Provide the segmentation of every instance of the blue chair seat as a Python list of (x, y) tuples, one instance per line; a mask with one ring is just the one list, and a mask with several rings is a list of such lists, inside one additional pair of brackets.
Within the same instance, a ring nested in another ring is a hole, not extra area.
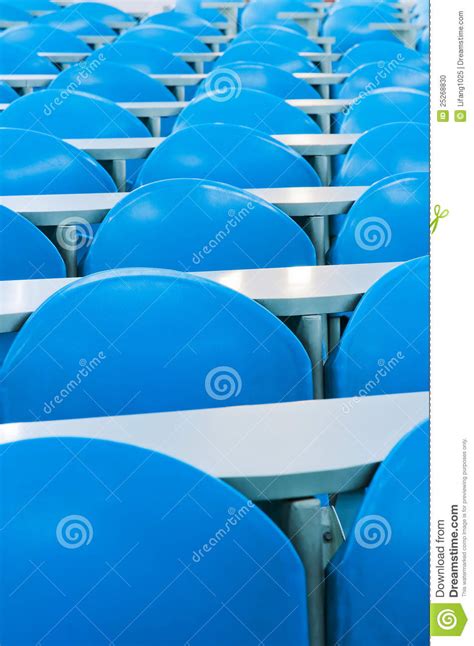
[(337, 93), (338, 98), (365, 98), (369, 92), (377, 89), (390, 87), (407, 88), (413, 89), (429, 93), (429, 73), (421, 69), (401, 64), (382, 66), (378, 63), (367, 63), (355, 69), (345, 81), (342, 85)]
[(19, 7), (12, 5), (7, 2), (2, 2), (0, 5), (0, 21), (17, 22), (23, 22), (27, 23), (33, 20), (33, 18), (30, 13)]
[(325, 366), (327, 397), (356, 397), (407, 392), (429, 391), (429, 257), (425, 256), (402, 264), (386, 274), (369, 289), (357, 306), (336, 348), (330, 354)]
[(208, 53), (211, 51), (206, 45), (189, 33), (183, 30), (166, 25), (149, 24), (145, 24), (128, 31), (119, 37), (119, 42), (138, 42), (143, 44), (154, 45), (173, 53)]
[(338, 551), (327, 569), (327, 617), (328, 643), (344, 646), (363, 644), (369, 646), (408, 643), (418, 646), (429, 644), (429, 425), (426, 421), (402, 439), (380, 466), (368, 488), (354, 526), (346, 542)]
[(150, 44), (143, 44), (135, 42), (118, 41), (114, 42), (112, 45), (107, 45), (94, 52), (88, 59), (89, 64), (95, 60), (111, 62), (133, 67), (146, 74), (192, 74), (194, 69), (180, 58), (163, 49)]
[(37, 55), (26, 48), (9, 43), (0, 38), (0, 74), (56, 74), (57, 70), (56, 66), (46, 59)]
[(416, 68), (429, 73), (429, 65), (427, 59), (418, 52), (412, 49), (407, 48), (399, 41), (395, 42), (380, 40), (372, 40), (356, 44), (348, 49), (343, 55), (339, 61), (334, 64), (334, 71), (338, 73), (350, 73), (362, 65), (369, 63), (375, 63), (382, 62), (387, 66), (394, 62)]
[(138, 267), (156, 267), (186, 271), (204, 271), (314, 265), (316, 260), (313, 246), (302, 229), (280, 210), (249, 193), (221, 183), (191, 179), (172, 179), (149, 184), (134, 191), (110, 211), (102, 223), (83, 263), (82, 274), (88, 274), (113, 268)]
[(340, 52), (345, 52), (353, 46), (368, 40), (379, 40), (393, 42), (399, 41), (396, 35), (387, 30), (379, 29), (375, 30), (370, 27), (371, 23), (390, 23), (394, 21), (393, 14), (393, 9), (382, 4), (351, 5), (335, 9), (324, 20), (321, 34), (326, 37), (332, 37), (336, 39), (333, 50)]
[[(253, 301), (217, 283), (187, 274), (163, 270), (125, 269), (96, 274), (76, 281), (59, 291), (46, 301), (23, 326), (6, 357), (0, 374), (3, 386), (3, 421), (24, 421), (38, 419), (59, 419), (207, 408), (311, 399), (312, 383), (309, 358), (299, 341), (279, 319)], [(96, 367), (57, 405), (55, 398), (78, 372), (84, 359), (92, 361)]]
[(4, 32), (0, 36), (1, 41), (24, 47), (30, 51), (35, 53), (42, 52), (68, 52), (89, 53), (92, 51), (87, 44), (72, 34), (56, 28), (45, 25), (35, 23), (28, 25), (11, 28)]
[(83, 16), (78, 12), (68, 12), (66, 8), (60, 11), (57, 11), (40, 16), (35, 20), (35, 24), (41, 24), (50, 26), (73, 34), (77, 36), (112, 36), (116, 35), (114, 31), (103, 22), (87, 18)]
[(20, 97), (13, 89), (10, 85), (5, 82), (0, 81), (0, 103), (11, 103)]
[(101, 23), (110, 27), (114, 24), (120, 22), (136, 22), (134, 18), (129, 14), (109, 4), (96, 2), (79, 2), (62, 10), (62, 15), (84, 18), (88, 20)]
[(178, 11), (166, 11), (150, 16), (140, 24), (146, 25), (151, 24), (171, 26), (189, 33), (195, 37), (211, 35), (219, 36), (223, 34), (209, 22), (195, 15)]
[(205, 124), (174, 133), (155, 149), (145, 162), (137, 181), (137, 187), (162, 179), (185, 178), (194, 178), (214, 180), (243, 188), (302, 186), (321, 186), (320, 179), (312, 167), (295, 151), (262, 132), (242, 126), (226, 124)]
[(298, 0), (281, 0), (269, 2), (263, 0), (249, 3), (242, 13), (241, 20), (242, 30), (246, 30), (254, 26), (271, 23), (280, 24), (284, 26), (288, 24), (293, 25), (294, 23), (286, 18), (280, 18), (278, 13), (285, 12), (310, 12), (311, 10), (309, 6)]
[(322, 52), (322, 47), (310, 39), (292, 30), (272, 25), (259, 25), (240, 32), (232, 42), (233, 46), (245, 42), (252, 42), (257, 43), (264, 47), (268, 44), (272, 43), (286, 47), (296, 52)]
[(7, 128), (0, 128), (0, 195), (26, 195), (64, 193), (84, 193), (115, 192), (117, 189), (111, 178), (96, 160), (76, 148), (53, 136), (25, 129)]
[(252, 127), (268, 134), (321, 134), (321, 127), (308, 115), (287, 103), (278, 96), (257, 90), (242, 88), (237, 88), (234, 94), (226, 87), (220, 89), (218, 75), (214, 77), (216, 90), (205, 93), (192, 101), (180, 114), (174, 127), (175, 132), (186, 128), (209, 123), (228, 123)]

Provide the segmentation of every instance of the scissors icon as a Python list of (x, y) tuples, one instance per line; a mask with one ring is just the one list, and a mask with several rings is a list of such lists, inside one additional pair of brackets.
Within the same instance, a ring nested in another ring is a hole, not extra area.
[(450, 211), (446, 209), (442, 211), (440, 206), (439, 204), (434, 206), (434, 219), (430, 222), (430, 226), (431, 234), (434, 234), (437, 228), (440, 219), (442, 219), (448, 216)]

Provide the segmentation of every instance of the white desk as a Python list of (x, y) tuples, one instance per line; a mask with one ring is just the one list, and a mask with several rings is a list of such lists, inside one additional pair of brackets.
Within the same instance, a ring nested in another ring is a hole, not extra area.
[(309, 497), (318, 492), (334, 493), (358, 489), (368, 484), (377, 466), (388, 454), (395, 444), (413, 428), (429, 416), (429, 401), (427, 392), (410, 394), (375, 396), (356, 399), (338, 399), (267, 405), (246, 406), (194, 411), (61, 421), (7, 424), (0, 427), (0, 443), (43, 437), (80, 437), (104, 439), (132, 444), (160, 452), (188, 463), (201, 470), (225, 481), (253, 500), (272, 500)]
[[(192, 272), (200, 276), (212, 280), (235, 290), (254, 300), (279, 317), (333, 314), (343, 311), (352, 311), (360, 299), (373, 284), (389, 271), (396, 267), (400, 263), (373, 263), (369, 264), (320, 266), (202, 272)], [(0, 333), (17, 331), (31, 314), (48, 298), (63, 287), (78, 279), (73, 277), (63, 279), (41, 279), (10, 281), (0, 281)]]

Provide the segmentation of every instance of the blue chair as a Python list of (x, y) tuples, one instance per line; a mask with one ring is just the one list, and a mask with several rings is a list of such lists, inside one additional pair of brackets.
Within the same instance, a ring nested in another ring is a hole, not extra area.
[(429, 93), (429, 73), (421, 69), (407, 66), (409, 65), (398, 64), (387, 66), (382, 66), (377, 63), (368, 63), (356, 68), (344, 82), (337, 93), (338, 98), (363, 98), (372, 90), (390, 87), (406, 88), (413, 89)]
[(338, 73), (350, 73), (362, 65), (369, 63), (377, 63), (382, 62), (386, 65), (402, 64), (417, 68), (429, 73), (429, 64), (426, 58), (416, 51), (405, 47), (400, 41), (396, 42), (377, 40), (372, 40), (359, 43), (353, 46), (346, 51), (339, 61), (334, 64), (334, 71)]
[(152, 45), (133, 42), (116, 41), (111, 45), (106, 45), (95, 51), (88, 59), (88, 64), (95, 60), (111, 62), (133, 67), (146, 74), (190, 74), (194, 73), (194, 69), (180, 58), (161, 48)]
[(273, 23), (280, 24), (284, 26), (288, 24), (293, 28), (294, 21), (284, 18), (279, 18), (279, 13), (292, 11), (305, 12), (311, 12), (310, 7), (303, 2), (296, 0), (279, 0), (275, 2), (268, 2), (267, 0), (253, 1), (243, 10), (241, 18), (242, 31), (258, 25)]
[(338, 551), (327, 569), (326, 584), (328, 644), (363, 644), (368, 646), (408, 643), (418, 646), (429, 644), (429, 425), (426, 421), (402, 439), (380, 466), (367, 490), (354, 526), (346, 542)]
[(384, 88), (372, 91), (348, 108), (343, 118), (339, 129), (339, 133), (359, 133), (364, 132), (379, 125), (396, 122), (429, 123), (429, 94), (417, 90), (406, 88)]
[(314, 265), (316, 260), (313, 245), (301, 228), (279, 209), (247, 192), (222, 183), (192, 179), (172, 179), (149, 184), (134, 191), (111, 210), (101, 225), (83, 263), (82, 273), (86, 275), (113, 268), (140, 267), (157, 267), (182, 271), (204, 271)]
[(266, 134), (246, 127), (227, 124), (205, 124), (192, 128), (188, 128), (172, 134), (158, 147), (153, 151), (144, 164), (137, 181), (137, 187), (162, 179), (185, 178), (195, 178), (218, 181), (243, 188), (249, 188), (299, 186), (320, 186), (321, 182), (317, 174), (307, 161), (292, 149)]
[(343, 226), (332, 244), (327, 256), (328, 264), (346, 264), (380, 262), (401, 262), (429, 254), (429, 173), (425, 173), (409, 173), (388, 177), (372, 185), (352, 207), (342, 221)]
[(117, 23), (126, 23), (137, 22), (132, 16), (116, 7), (105, 3), (93, 2), (79, 2), (62, 10), (62, 15), (84, 18), (93, 22), (98, 22), (106, 25), (110, 27)]
[(180, 114), (173, 129), (174, 132), (190, 127), (210, 123), (228, 123), (245, 126), (270, 134), (321, 134), (321, 128), (312, 118), (301, 110), (288, 104), (284, 100), (277, 96), (256, 90), (241, 88), (233, 96), (226, 87), (222, 91), (219, 87), (216, 91), (206, 93), (192, 101)]
[(81, 91), (96, 95), (117, 102), (127, 102), (176, 101), (175, 96), (157, 80), (151, 78), (136, 68), (99, 59), (96, 65), (85, 63), (72, 66), (59, 74), (50, 85), (50, 89)]
[(429, 172), (429, 129), (428, 124), (403, 122), (405, 123), (391, 123), (375, 127), (363, 134), (351, 148), (345, 158), (341, 168), (333, 183), (337, 186), (368, 186), (379, 180), (389, 176), (407, 172)]
[(429, 256), (424, 256), (400, 265), (385, 275), (367, 291), (353, 313), (338, 345), (330, 354), (325, 366), (327, 397), (358, 397), (362, 396), (425, 391), (429, 391)]
[(251, 42), (258, 43), (264, 48), (268, 43), (272, 43), (286, 47), (296, 52), (319, 52), (323, 51), (320, 45), (306, 37), (289, 29), (283, 27), (271, 25), (259, 25), (240, 32), (232, 42), (232, 46), (244, 42)]
[(417, 50), (421, 53), (425, 55), (429, 55), (430, 51), (430, 36), (429, 27), (427, 26), (422, 30), (417, 42)]
[[(187, 274), (165, 270), (125, 269), (96, 274), (73, 282), (48, 299), (23, 326), (7, 355), (0, 374), (4, 393), (4, 421), (77, 418), (304, 400), (313, 397), (310, 361), (300, 342), (281, 321), (252, 300), (217, 283)], [(90, 361), (94, 358), (102, 360), (58, 406), (55, 397), (79, 370), (81, 357)]]
[(51, 62), (44, 58), (40, 57), (26, 49), (22, 47), (8, 43), (0, 38), (0, 74), (53, 74), (57, 73), (57, 68)]
[[(0, 456), (1, 481), (0, 518), (2, 525), (2, 551), (10, 556), (2, 566), (0, 600), (3, 611), (1, 637), (5, 644), (35, 644), (54, 626), (53, 642), (102, 646), (105, 636), (118, 636), (125, 645), (153, 646), (158, 638), (164, 644), (253, 646), (257, 639), (269, 646), (309, 646), (304, 568), (292, 544), (259, 508), (225, 483), (171, 457), (129, 444), (84, 438), (43, 438), (6, 444)], [(35, 566), (42, 563), (47, 579), (38, 573), (25, 579)]]
[(0, 245), (2, 251), (0, 255), (0, 281), (9, 280), (21, 280), (43, 278), (59, 278), (65, 276), (65, 265), (58, 251), (50, 241), (37, 227), (22, 216), (5, 207), (0, 205)]
[(47, 89), (26, 95), (11, 104), (0, 116), (0, 127), (23, 128), (29, 127), (33, 130), (65, 139), (70, 138), (104, 138), (127, 137), (145, 137), (150, 136), (150, 132), (139, 119), (115, 103), (100, 97), (80, 92), (69, 92), (64, 96), (64, 90), (54, 89)]
[(225, 93), (229, 96), (235, 96), (242, 88), (262, 91), (284, 99), (320, 99), (321, 97), (314, 87), (302, 79), (296, 78), (293, 74), (272, 65), (261, 63), (242, 62), (230, 64), (223, 68), (215, 68), (200, 85), (195, 97), (201, 96), (207, 92), (216, 90)]
[(87, 44), (72, 34), (46, 25), (38, 24), (35, 22), (31, 24), (8, 29), (0, 35), (0, 40), (3, 42), (21, 46), (36, 54), (39, 52), (66, 52), (89, 53), (92, 51)]
[(21, 8), (7, 3), (2, 2), (0, 5), (0, 21), (17, 22), (23, 22), (27, 23), (34, 19), (28, 12)]
[(164, 25), (176, 28), (186, 32), (197, 38), (200, 36), (214, 35), (219, 36), (223, 34), (209, 22), (195, 15), (178, 11), (166, 11), (149, 17), (140, 24), (146, 25)]
[(119, 37), (118, 41), (123, 42), (137, 42), (143, 44), (156, 46), (166, 50), (172, 53), (209, 53), (211, 50), (202, 42), (186, 31), (165, 25), (149, 24), (144, 25), (129, 30)]
[(0, 128), (0, 195), (31, 195), (49, 193), (86, 193), (113, 192), (117, 190), (110, 176), (93, 158), (56, 137), (32, 131), (13, 128)]
[(12, 89), (10, 85), (5, 82), (0, 81), (0, 103), (10, 103), (14, 101), (19, 98), (19, 95)]
[(259, 43), (245, 42), (240, 44), (229, 46), (220, 58), (214, 63), (214, 68), (222, 67), (226, 67), (230, 64), (243, 62), (262, 63), (273, 65), (290, 73), (296, 73), (303, 72), (314, 73), (319, 70), (309, 61), (299, 56), (297, 52), (285, 47), (271, 43), (267, 44), (263, 48)]
[(35, 23), (46, 25), (71, 33), (77, 36), (114, 36), (117, 34), (113, 30), (104, 23), (83, 17), (77, 12), (71, 13), (64, 9), (43, 15), (36, 18)]
[(344, 52), (354, 45), (370, 40), (384, 40), (393, 42), (398, 41), (398, 37), (387, 30), (378, 29), (373, 31), (370, 27), (370, 23), (389, 23), (394, 22), (393, 11), (390, 7), (382, 5), (351, 5), (336, 9), (325, 18), (322, 28), (322, 35), (326, 37), (334, 37), (336, 41), (333, 47), (333, 51)]

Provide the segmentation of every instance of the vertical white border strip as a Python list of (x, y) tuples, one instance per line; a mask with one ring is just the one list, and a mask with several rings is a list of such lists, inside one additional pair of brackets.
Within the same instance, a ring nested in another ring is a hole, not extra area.
[[(455, 638), (458, 644), (474, 644), (474, 429), (472, 410), (474, 395), (472, 369), (474, 362), (472, 320), (474, 310), (471, 283), (474, 279), (474, 110), (472, 98), (474, 58), (474, 13), (471, 0), (431, 0), (431, 215), (438, 206), (441, 213), (448, 209), (449, 215), (440, 221), (432, 237), (431, 310), (431, 389), (432, 393), (431, 408), (431, 603), (461, 603), (468, 620), (462, 635)], [(453, 532), (452, 505), (459, 506), (459, 598), (449, 596), (452, 589), (453, 556), (449, 552)], [(463, 499), (463, 442), (467, 438), (467, 504)], [(464, 64), (459, 65), (459, 12), (463, 12)], [(439, 521), (445, 524), (445, 545), (436, 543)], [(454, 120), (456, 109), (466, 110), (467, 117), (465, 123)], [(438, 122), (438, 109), (449, 110), (449, 122)], [(442, 104), (442, 77), (446, 77), (446, 106)], [(463, 533), (466, 541), (466, 564), (463, 563)], [(460, 90), (464, 93), (464, 105), (457, 104)], [(438, 556), (444, 545), (445, 550), (439, 561)], [(444, 598), (440, 596), (442, 583), (444, 587)], [(466, 518), (462, 515), (466, 504)]]

